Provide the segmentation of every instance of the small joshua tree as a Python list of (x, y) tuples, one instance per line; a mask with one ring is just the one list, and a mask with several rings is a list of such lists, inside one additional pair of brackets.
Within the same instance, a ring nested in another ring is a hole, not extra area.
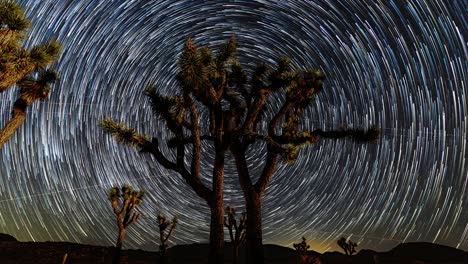
[[(108, 193), (108, 198), (111, 202), (112, 207), (114, 212), (117, 217), (117, 223), (119, 230), (119, 235), (116, 244), (116, 253), (114, 257), (113, 263), (120, 263), (120, 254), (127, 227), (138, 220), (140, 213), (134, 211), (137, 205), (141, 204), (143, 196), (145, 192), (144, 190), (136, 191), (133, 190), (133, 187), (125, 185), (120, 188), (118, 187), (113, 187)], [(122, 199), (121, 203), (118, 202)]]
[[(161, 259), (164, 261), (166, 251), (167, 247), (168, 247), (167, 242), (173, 233), (175, 228), (176, 227), (178, 222), (178, 218), (176, 214), (173, 218), (172, 221), (166, 218), (164, 214), (160, 213), (158, 216), (158, 223), (160, 235), (160, 245), (159, 247)], [(165, 231), (169, 226), (169, 230), (167, 234), (168, 235), (165, 235)]]
[(293, 246), (298, 254), (299, 259), (298, 263), (301, 264), (321, 264), (321, 262), (319, 258), (315, 256), (312, 256), (308, 255), (308, 250), (310, 247), (310, 245), (308, 245), (305, 237), (302, 237), (302, 241), (299, 243), (294, 243)]
[(245, 235), (246, 213), (244, 212), (241, 216), (239, 220), (239, 224), (237, 223), (236, 218), (236, 212), (235, 208), (227, 206), (226, 211), (227, 217), (224, 218), (224, 223), (225, 227), (229, 230), (230, 237), (233, 250), (233, 263), (237, 263), (238, 255), (240, 246), (245, 242)]
[(295, 242), (293, 245), (293, 246), (298, 254), (301, 255), (305, 255), (310, 247), (311, 246), (307, 244), (306, 239), (305, 237), (302, 237), (302, 242), (296, 244)]
[(344, 250), (345, 254), (349, 256), (353, 255), (356, 251), (355, 249), (357, 246), (358, 245), (350, 240), (347, 240), (343, 237), (341, 237), (337, 242), (338, 245)]

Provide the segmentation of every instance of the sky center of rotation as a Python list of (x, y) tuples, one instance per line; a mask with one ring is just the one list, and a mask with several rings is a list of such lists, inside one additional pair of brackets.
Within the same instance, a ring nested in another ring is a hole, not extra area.
[[(96, 125), (107, 116), (135, 127), (140, 132), (164, 139), (169, 137), (164, 125), (153, 116), (143, 90), (149, 84), (155, 85), (160, 92), (169, 93), (176, 88), (177, 59), (186, 37), (192, 37), (197, 45), (216, 47), (235, 33), (241, 64), (248, 69), (260, 61), (272, 62), (286, 54), (297, 68), (314, 67), (322, 70), (327, 76), (323, 92), (317, 96), (307, 111), (303, 124), (305, 128), (331, 129), (346, 126), (366, 127), (374, 124), (382, 129), (382, 137), (373, 144), (359, 144), (345, 140), (322, 140), (303, 151), (295, 165), (279, 167), (267, 192), (263, 206), (264, 242), (289, 246), (305, 235), (314, 250), (336, 249), (335, 241), (343, 234), (359, 242), (359, 248), (386, 250), (404, 241), (429, 241), (468, 250), (467, 139), (468, 126), (467, 101), (467, 2), (462, 0), (448, 1), (203, 1), (19, 1), (33, 23), (25, 45), (32, 46), (52, 38), (63, 44), (63, 53), (56, 66), (62, 80), (55, 85), (49, 99), (29, 109), (26, 123), (0, 152), (0, 232), (12, 234), (20, 240), (69, 241), (111, 246), (117, 236), (114, 216), (104, 193), (112, 186), (125, 183), (147, 190), (140, 220), (132, 226), (124, 243), (126, 247), (156, 250), (156, 216), (159, 211), (179, 215), (180, 223), (171, 243), (207, 242), (209, 229), (209, 210), (176, 174), (163, 169), (150, 157), (141, 155), (131, 148), (119, 145)], [(243, 208), (243, 201), (233, 162), (227, 161), (225, 181), (225, 204)], [(8, 120), (16, 90), (12, 89), (0, 96), (1, 126)], [(249, 151), (250, 171), (261, 170), (264, 151), (258, 146)], [(203, 166), (205, 179), (209, 178), (211, 153), (207, 150)], [(278, 100), (273, 102), (271, 111), (277, 107)]]

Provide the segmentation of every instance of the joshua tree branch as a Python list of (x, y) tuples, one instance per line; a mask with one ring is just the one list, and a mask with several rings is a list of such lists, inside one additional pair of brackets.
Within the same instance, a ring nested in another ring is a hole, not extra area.
[(239, 177), (240, 184), (245, 194), (248, 194), (253, 192), (254, 191), (248, 168), (247, 162), (245, 156), (245, 152), (243, 144), (239, 141), (234, 141), (230, 148), (232, 154), (235, 160), (236, 165)]
[(272, 92), (266, 89), (262, 89), (262, 90), (258, 92), (258, 96), (256, 97), (248, 110), (246, 120), (244, 123), (244, 129), (251, 130), (253, 129), (254, 124), (257, 119), (258, 115), (268, 99), (271, 93)]
[(349, 129), (330, 131), (324, 131), (320, 129), (317, 129), (311, 132), (311, 135), (315, 136), (319, 136), (325, 138), (335, 139), (347, 137), (352, 137), (354, 140), (364, 142), (368, 141), (372, 141), (378, 138), (379, 134), (379, 130), (374, 127), (372, 127), (366, 131), (357, 129)]
[(124, 224), (125, 229), (126, 228), (131, 224), (137, 221), (140, 215), (140, 213), (134, 213), (131, 218), (129, 222), (128, 220), (128, 222)]
[(111, 201), (113, 202), (111, 203), (113, 210), (116, 215), (120, 215), (120, 210), (118, 208), (118, 200), (116, 199)]
[(164, 240), (164, 244), (166, 243), (174, 231), (175, 226), (173, 225), (172, 224), (167, 235), (165, 239)]
[(200, 131), (198, 123), (199, 123), (198, 111), (193, 101), (189, 95), (186, 92), (184, 95), (184, 100), (188, 107), (190, 112), (191, 120), (191, 141), (193, 142), (193, 146), (191, 166), (191, 173), (192, 177), (199, 179), (200, 177), (200, 170), (201, 150), (201, 146)]
[(292, 106), (292, 105), (290, 101), (286, 101), (277, 113), (271, 120), (269, 123), (268, 129), (268, 133), (270, 137), (273, 137), (275, 134), (276, 136), (275, 129), (279, 122), (285, 115), (288, 111), (289, 112)]
[(262, 195), (268, 185), (269, 184), (278, 164), (279, 156), (275, 150), (270, 146), (268, 144), (267, 149), (267, 156), (265, 164), (262, 172), (257, 182), (254, 186), (255, 192), (260, 195)]
[(183, 167), (178, 167), (177, 164), (167, 159), (163, 153), (159, 149), (159, 143), (157, 138), (153, 138), (150, 142), (146, 137), (136, 133), (134, 129), (128, 128), (109, 119), (105, 119), (100, 124), (105, 132), (115, 137), (119, 142), (139, 148), (141, 152), (152, 154), (155, 159), (165, 168), (179, 173), (182, 177), (192, 188), (195, 192), (209, 204), (211, 203), (211, 190), (203, 184), (199, 178), (195, 177)]

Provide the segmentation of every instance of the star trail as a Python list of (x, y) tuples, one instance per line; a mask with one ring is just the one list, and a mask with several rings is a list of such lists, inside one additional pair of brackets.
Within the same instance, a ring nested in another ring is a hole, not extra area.
[[(302, 124), (305, 128), (369, 127), (376, 124), (383, 132), (376, 143), (364, 144), (346, 140), (323, 140), (303, 150), (294, 165), (281, 164), (267, 191), (263, 205), (264, 242), (288, 246), (305, 236), (315, 251), (336, 250), (336, 240), (343, 235), (359, 243), (359, 249), (387, 250), (401, 242), (428, 241), (468, 250), (468, 85), (468, 20), (468, 2), (463, 0), (391, 0), (229, 1), (49, 0), (43, 1), (19, 0), (32, 24), (24, 45), (30, 47), (54, 38), (62, 44), (62, 55), (54, 67), (62, 78), (53, 88), (49, 99), (34, 105), (28, 111), (26, 122), (0, 152), (0, 232), (11, 234), (23, 241), (67, 241), (110, 246), (116, 241), (117, 229), (106, 191), (113, 186), (127, 183), (147, 191), (140, 220), (129, 228), (124, 247), (157, 250), (156, 213), (178, 214), (181, 221), (170, 244), (208, 242), (209, 209), (178, 175), (164, 169), (152, 157), (141, 155), (134, 149), (120, 145), (98, 127), (98, 123), (106, 116), (125, 123), (143, 133), (163, 139), (170, 137), (163, 124), (152, 115), (148, 99), (142, 93), (150, 83), (163, 93), (170, 93), (176, 86), (177, 59), (188, 36), (197, 44), (216, 48), (234, 33), (237, 39), (240, 63), (248, 70), (261, 60), (272, 63), (283, 54), (290, 57), (295, 68), (315, 67), (327, 75), (324, 88), (308, 109)], [(228, 155), (225, 180), (225, 204), (243, 208), (243, 197), (237, 180), (234, 163)], [(16, 90), (12, 89), (0, 95), (1, 127), (9, 120)], [(264, 148), (260, 147), (249, 150), (250, 171), (257, 171), (263, 167)], [(209, 181), (212, 154), (208, 146), (204, 146), (204, 180)]]

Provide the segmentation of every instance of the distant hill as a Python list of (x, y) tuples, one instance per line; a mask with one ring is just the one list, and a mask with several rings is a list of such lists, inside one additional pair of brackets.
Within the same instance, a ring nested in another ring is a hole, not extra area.
[[(83, 263), (111, 263), (113, 247), (94, 246), (63, 242), (18, 242), (14, 237), (4, 234), (0, 234), (0, 263), (5, 264), (49, 264), (60, 264), (64, 255), (68, 254), (68, 264)], [(339, 252), (328, 252), (321, 254), (310, 250), (308, 255), (318, 257), (322, 264), (421, 264), (429, 263), (434, 264), (468, 264), (468, 252), (441, 245), (429, 243), (404, 243), (387, 252), (377, 252), (370, 250), (362, 250), (354, 256), (349, 257)], [(191, 244), (189, 245), (177, 245), (168, 250), (168, 264), (191, 264), (206, 263), (206, 258), (208, 254), (208, 244)], [(298, 257), (293, 249), (275, 245), (265, 245), (265, 259), (267, 264), (297, 264)], [(124, 263), (139, 264), (149, 263), (158, 264), (158, 253), (139, 250), (124, 250)], [(226, 263), (230, 263), (231, 253), (228, 243), (225, 253)], [(241, 250), (240, 255), (240, 264), (245, 258), (245, 252)]]

